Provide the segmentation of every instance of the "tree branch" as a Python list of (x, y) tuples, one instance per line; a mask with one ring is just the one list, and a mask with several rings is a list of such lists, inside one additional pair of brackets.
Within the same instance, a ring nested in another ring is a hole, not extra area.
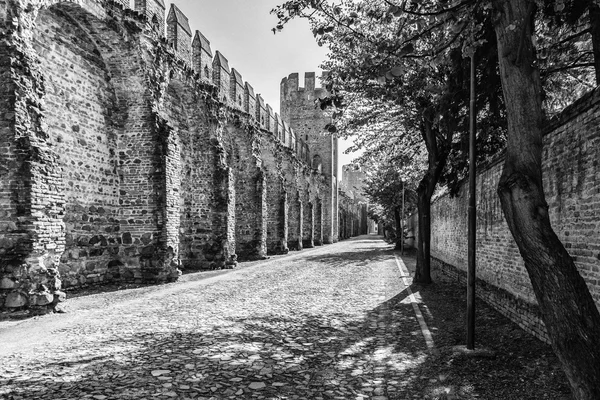
[[(442, 9), (438, 11), (432, 12), (433, 11), (428, 12), (424, 12), (412, 11), (405, 8), (405, 3), (401, 6), (401, 10), (406, 13), (411, 15), (422, 16), (435, 16), (453, 12), (457, 11), (465, 5), (467, 5), (473, 2), (473, 0), (465, 0), (460, 3), (454, 6), (447, 9)], [(391, 6), (397, 6), (388, 0), (385, 0), (385, 3)]]
[(585, 63), (575, 63), (568, 65), (564, 65), (543, 71), (541, 75), (545, 77), (554, 73), (572, 69), (590, 67), (594, 67), (594, 63), (592, 62), (587, 62)]

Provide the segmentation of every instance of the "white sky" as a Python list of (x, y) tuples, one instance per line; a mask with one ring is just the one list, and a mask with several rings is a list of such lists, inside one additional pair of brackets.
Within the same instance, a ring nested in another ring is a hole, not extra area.
[[(303, 86), (303, 77), (305, 72), (316, 72), (317, 76), (321, 76), (320, 64), (326, 59), (327, 49), (317, 45), (306, 20), (294, 20), (287, 24), (281, 32), (274, 34), (271, 30), (277, 24), (277, 18), (269, 11), (286, 0), (165, 0), (167, 14), (172, 2), (183, 11), (189, 20), (192, 31), (199, 30), (210, 41), (213, 55), (217, 49), (228, 59), (230, 67), (235, 68), (241, 73), (243, 78), (270, 104), (274, 111), (279, 112), (280, 94), (280, 83), (283, 78), (294, 72), (300, 73), (300, 86)], [(341, 153), (348, 147), (345, 143), (340, 143), (340, 166), (349, 163), (353, 157)]]

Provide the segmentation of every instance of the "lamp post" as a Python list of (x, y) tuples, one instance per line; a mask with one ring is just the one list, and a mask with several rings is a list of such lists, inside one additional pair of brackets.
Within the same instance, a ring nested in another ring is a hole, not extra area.
[(404, 255), (404, 225), (405, 205), (405, 183), (406, 182), (402, 181), (402, 203), (401, 224), (401, 230), (400, 234), (401, 242), (401, 255)]
[(475, 304), (476, 252), (476, 129), (475, 125), (476, 121), (475, 108), (475, 47), (471, 53), (470, 90), (470, 127), (469, 150), (469, 191), (468, 214), (468, 258), (467, 281), (467, 349), (473, 350), (475, 345)]

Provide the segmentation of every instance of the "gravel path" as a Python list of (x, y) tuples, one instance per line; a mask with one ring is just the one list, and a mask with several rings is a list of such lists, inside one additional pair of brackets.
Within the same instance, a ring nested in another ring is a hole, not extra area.
[(65, 314), (56, 314), (19, 322), (0, 323), (0, 398), (5, 399), (386, 399), (423, 398), (415, 389), (421, 377), (417, 375), (418, 367), (430, 356), (391, 248), (377, 237), (364, 237), (288, 255), (217, 275), (202, 273), (187, 275), (183, 281), (171, 284), (80, 297), (67, 301)]

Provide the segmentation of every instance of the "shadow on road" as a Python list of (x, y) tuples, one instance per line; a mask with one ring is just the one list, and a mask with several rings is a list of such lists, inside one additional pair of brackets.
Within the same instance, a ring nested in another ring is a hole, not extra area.
[[(230, 320), (213, 329), (171, 333), (139, 332), (122, 336), (117, 339), (93, 344), (95, 348), (113, 349), (123, 347), (118, 359), (82, 354), (69, 360), (51, 364), (57, 376), (35, 377), (35, 370), (30, 375), (0, 380), (1, 386), (15, 396), (26, 399), (39, 398), (43, 390), (50, 390), (56, 398), (67, 398), (71, 395), (96, 395), (117, 394), (123, 398), (145, 398), (161, 393), (178, 398), (192, 398), (192, 393), (198, 393), (205, 398), (250, 398), (259, 391), (262, 396), (299, 396), (304, 399), (312, 399), (324, 394), (354, 398), (359, 394), (370, 395), (397, 395), (401, 398), (417, 389), (420, 378), (412, 371), (427, 358), (410, 305), (402, 302), (407, 293), (403, 292), (393, 299), (372, 310), (359, 321), (349, 321), (346, 314), (334, 314), (321, 317), (309, 314), (300, 314), (285, 317), (275, 316)], [(252, 382), (264, 382), (268, 386), (257, 390), (249, 389)], [(391, 392), (384, 378), (396, 381), (396, 390)], [(69, 381), (57, 384), (66, 375)]]
[[(242, 399), (246, 398), (299, 399), (334, 398), (355, 399), (360, 395), (393, 399), (570, 399), (564, 376), (557, 368), (558, 363), (549, 347), (530, 337), (483, 304), (478, 309), (478, 320), (481, 327), (478, 343), (495, 351), (497, 356), (488, 358), (471, 358), (453, 353), (452, 346), (461, 343), (464, 336), (463, 289), (449, 284), (435, 283), (426, 287), (412, 285), (411, 290), (421, 302), (420, 306), (440, 353), (437, 357), (427, 353), (406, 289), (356, 320), (343, 313), (320, 316), (308, 313), (250, 318), (223, 318), (223, 324), (209, 329), (201, 324), (195, 329), (124, 332), (114, 339), (93, 343), (88, 353), (73, 354), (71, 359), (57, 362), (39, 359), (39, 366), (27, 366), (27, 372), (0, 370), (0, 398), (14, 399), (62, 398), (133, 399), (154, 398), (201, 399)], [(307, 256), (333, 267), (346, 263), (387, 261), (394, 258), (392, 249), (374, 249), (357, 239), (355, 251), (333, 254)], [(51, 363), (52, 375), (39, 373)], [(414, 261), (406, 258), (409, 269)]]

